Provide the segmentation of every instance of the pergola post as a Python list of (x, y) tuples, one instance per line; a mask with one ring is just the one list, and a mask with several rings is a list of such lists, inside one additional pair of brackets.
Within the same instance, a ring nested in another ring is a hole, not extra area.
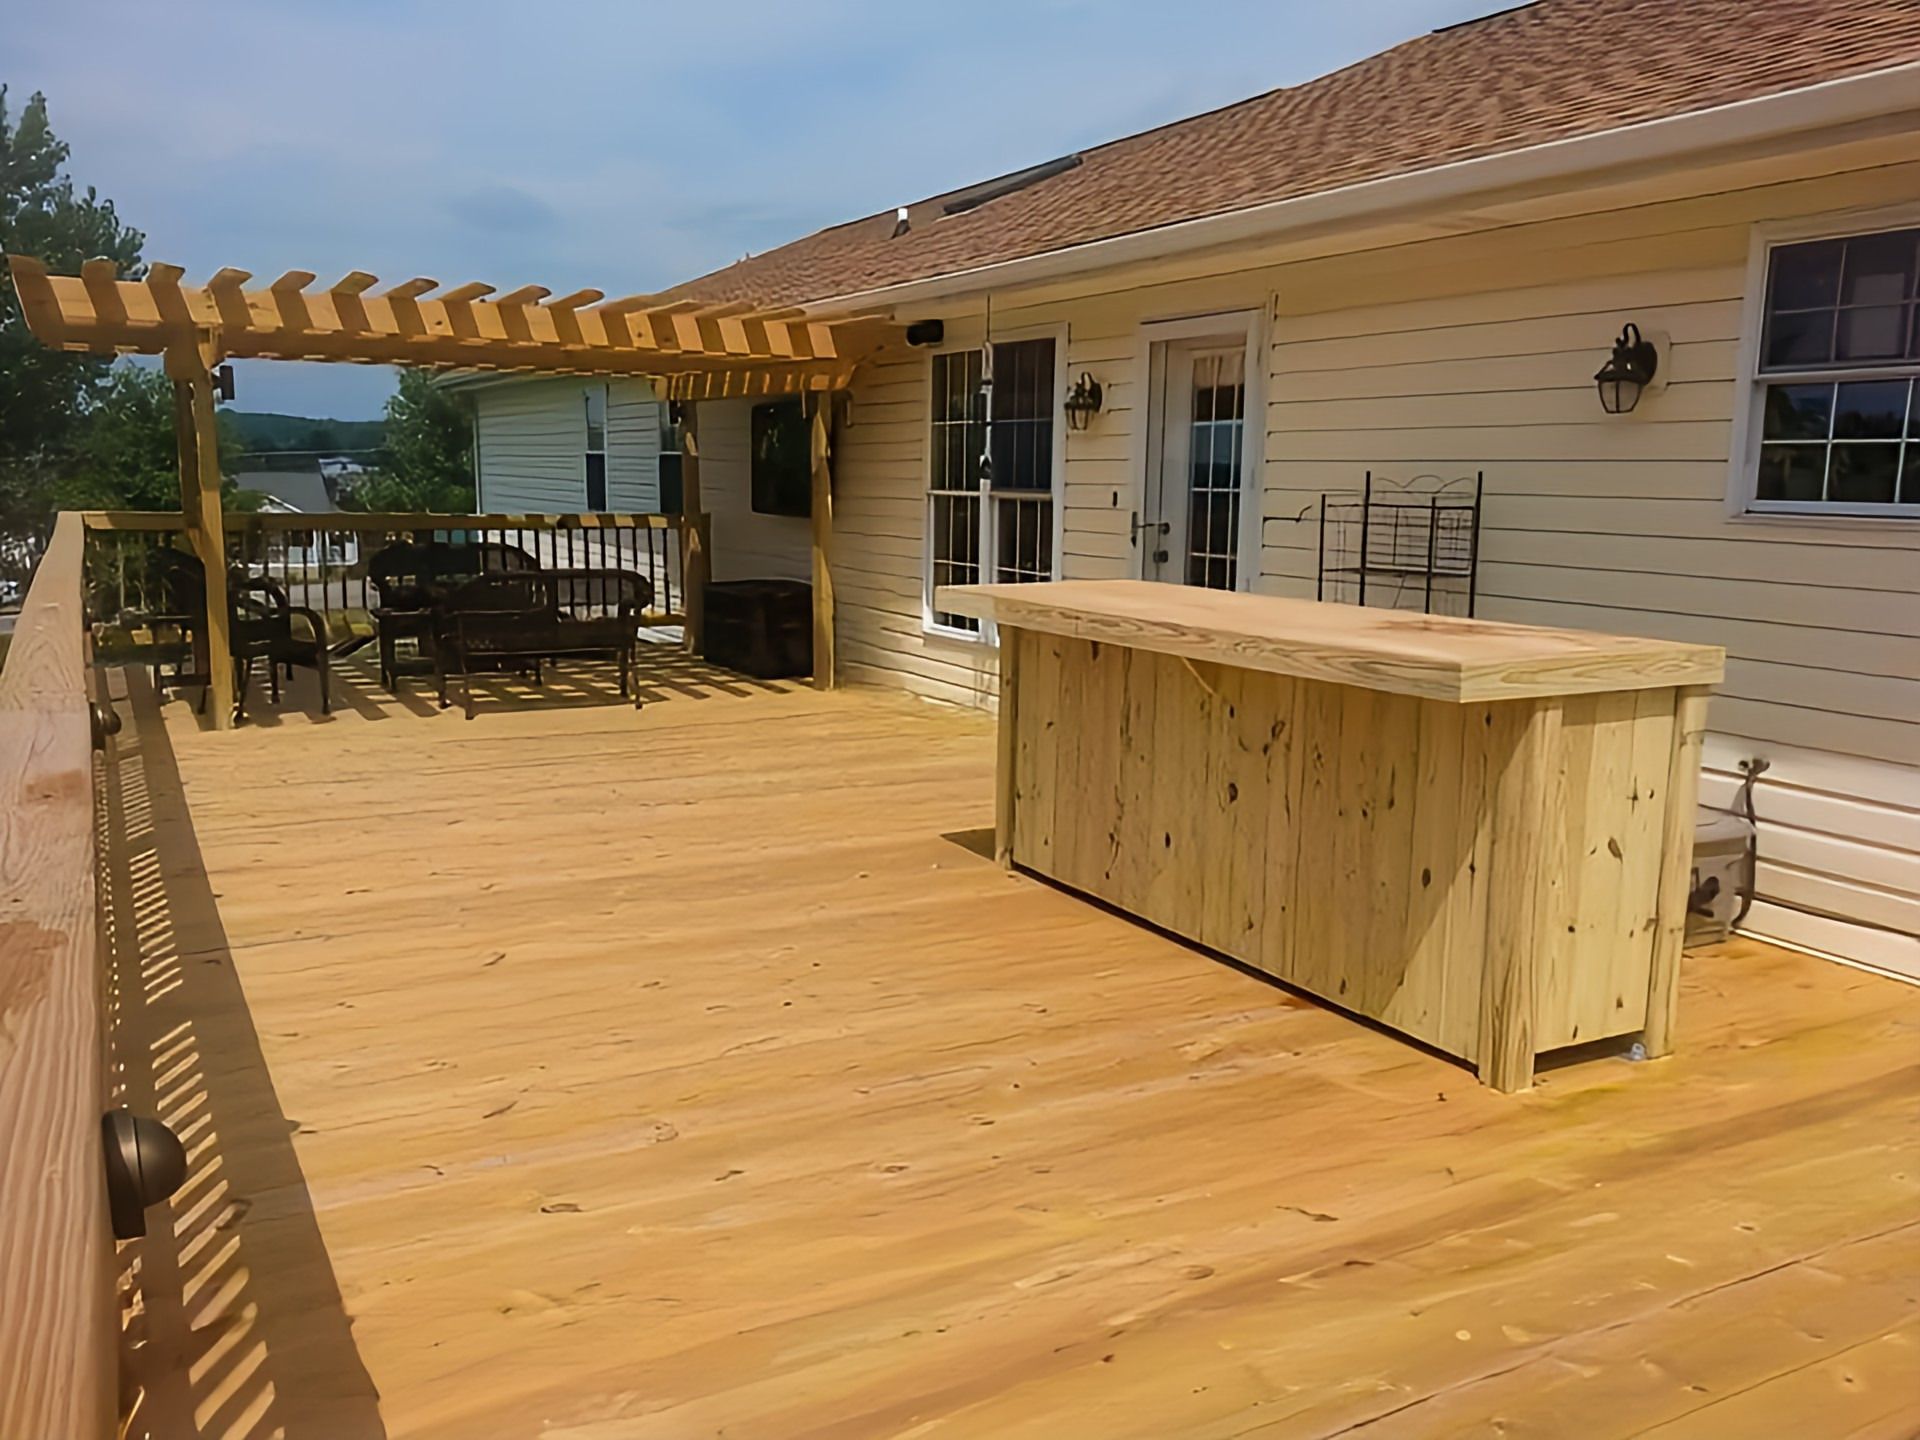
[(811, 423), (810, 480), (812, 632), (813, 679), (817, 689), (832, 689), (835, 683), (835, 612), (831, 558), (833, 521), (832, 512), (831, 430), (832, 392), (816, 392)]
[(166, 353), (166, 371), (174, 381), (176, 441), (179, 459), (183, 518), (188, 539), (204, 571), (206, 611), (195, 662), (205, 664), (213, 726), (221, 731), (232, 726), (236, 695), (231, 650), (228, 578), (217, 430), (210, 370), (217, 351), (210, 335), (194, 346), (171, 346)]
[(682, 505), (681, 530), (682, 577), (686, 646), (693, 655), (704, 655), (704, 615), (705, 591), (709, 570), (709, 533), (701, 496), (697, 415), (697, 403), (690, 400), (681, 403)]

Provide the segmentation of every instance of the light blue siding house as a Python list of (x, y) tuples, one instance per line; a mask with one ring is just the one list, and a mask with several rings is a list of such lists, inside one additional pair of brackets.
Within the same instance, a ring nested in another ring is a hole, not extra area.
[(478, 509), (484, 513), (656, 512), (662, 508), (660, 452), (667, 411), (645, 380), (632, 378), (538, 377), (462, 374), (441, 382), (471, 397), (475, 410), (474, 466)]

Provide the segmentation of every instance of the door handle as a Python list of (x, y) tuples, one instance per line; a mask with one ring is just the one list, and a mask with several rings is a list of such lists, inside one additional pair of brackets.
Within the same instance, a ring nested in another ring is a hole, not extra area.
[(1137, 546), (1139, 538), (1143, 531), (1152, 531), (1163, 536), (1170, 533), (1170, 521), (1142, 521), (1138, 511), (1133, 511), (1130, 522), (1130, 541)]

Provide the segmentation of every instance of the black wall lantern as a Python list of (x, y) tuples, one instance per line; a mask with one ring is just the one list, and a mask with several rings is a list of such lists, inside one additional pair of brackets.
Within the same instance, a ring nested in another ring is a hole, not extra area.
[(1609, 414), (1624, 414), (1634, 410), (1645, 387), (1653, 378), (1658, 368), (1657, 348), (1652, 342), (1644, 339), (1636, 323), (1628, 322), (1615, 343), (1609, 361), (1594, 375), (1603, 408)]
[(1069, 427), (1072, 431), (1084, 431), (1089, 427), (1092, 417), (1100, 411), (1103, 401), (1103, 386), (1084, 371), (1068, 392), (1063, 404)]

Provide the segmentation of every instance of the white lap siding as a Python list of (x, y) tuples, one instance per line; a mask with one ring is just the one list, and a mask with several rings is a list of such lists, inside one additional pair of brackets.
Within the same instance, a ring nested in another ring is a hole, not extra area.
[[(1909, 161), (1783, 183), (1731, 185), (1700, 196), (1368, 251), (1158, 285), (1115, 278), (1103, 293), (1036, 302), (996, 293), (994, 327), (1067, 326), (1066, 373), (1091, 372), (1106, 389), (1102, 414), (1066, 441), (1062, 575), (1075, 578), (1137, 574), (1129, 533), (1144, 470), (1141, 325), (1156, 320), (1264, 309), (1269, 335), (1258, 589), (1311, 597), (1318, 544), (1312, 512), (1322, 491), (1357, 489), (1364, 472), (1486, 474), (1481, 616), (1725, 644), (1730, 656), (1726, 683), (1712, 703), (1703, 799), (1730, 804), (1737, 760), (1758, 755), (1773, 765), (1760, 788), (1762, 896), (1749, 928), (1920, 977), (1920, 528), (1911, 523), (1754, 520), (1730, 516), (1727, 501), (1749, 245), (1757, 222), (1920, 200), (1920, 165)], [(865, 367), (837, 456), (835, 560), (842, 674), (965, 704), (991, 704), (998, 659), (988, 647), (923, 632), (929, 366), (923, 351)], [(1629, 416), (1603, 415), (1591, 378), (1626, 319), (1665, 339), (1664, 382)], [(944, 317), (950, 341), (978, 343), (980, 307)]]
[(642, 380), (616, 379), (609, 382), (607, 433), (608, 510), (625, 513), (656, 513), (660, 510), (659, 485), (659, 458), (663, 411), (650, 386)]
[[(472, 390), (476, 410), (477, 478), (480, 509), (496, 513), (577, 513), (586, 508), (584, 387), (591, 382), (569, 376), (479, 385)], [(608, 509), (625, 512), (657, 511), (660, 407), (645, 380), (614, 379), (608, 385), (607, 456)]]
[(761, 514), (752, 510), (750, 456), (752, 408), (756, 402), (745, 400), (700, 402), (698, 414), (701, 467), (701, 503), (709, 515), (712, 535), (711, 574), (716, 581), (761, 578), (809, 580), (811, 570), (811, 525), (806, 517)]
[[(1317, 543), (1311, 508), (1322, 490), (1354, 487), (1364, 472), (1486, 474), (1479, 613), (1482, 617), (1719, 643), (1729, 650), (1727, 679), (1710, 706), (1703, 802), (1731, 806), (1743, 757), (1771, 763), (1759, 790), (1762, 897), (1748, 928), (1920, 977), (1920, 536), (1911, 523), (1756, 520), (1728, 513), (1733, 417), (1747, 378), (1738, 373), (1751, 226), (1779, 204), (1813, 212), (1920, 194), (1920, 171), (1907, 167), (1797, 191), (1737, 195), (1664, 219), (1653, 206), (1611, 245), (1603, 276), (1573, 235), (1557, 247), (1541, 234), (1480, 241), (1481, 257), (1456, 242), (1450, 268), (1428, 268), (1414, 252), (1389, 271), (1376, 259), (1318, 262), (1281, 275), (1269, 391), (1263, 583), (1275, 592), (1312, 595)], [(1630, 416), (1603, 415), (1590, 377), (1625, 319), (1668, 338), (1663, 388), (1649, 392)], [(1490, 281), (1509, 274), (1533, 283), (1461, 290), (1460, 270)], [(1419, 294), (1444, 278), (1451, 294)]]

